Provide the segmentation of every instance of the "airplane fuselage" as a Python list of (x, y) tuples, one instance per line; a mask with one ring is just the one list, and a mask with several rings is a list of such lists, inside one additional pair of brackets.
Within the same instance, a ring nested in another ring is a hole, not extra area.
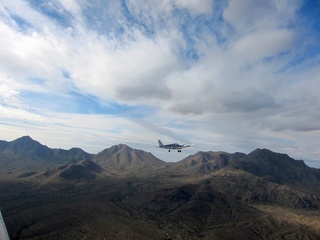
[(162, 144), (161, 140), (158, 140), (159, 146), (159, 148), (169, 149), (168, 150), (170, 153), (170, 150), (178, 150), (176, 151), (181, 152), (182, 147), (183, 148), (190, 147), (190, 145), (181, 145), (176, 143), (170, 144), (165, 144), (167, 145)]

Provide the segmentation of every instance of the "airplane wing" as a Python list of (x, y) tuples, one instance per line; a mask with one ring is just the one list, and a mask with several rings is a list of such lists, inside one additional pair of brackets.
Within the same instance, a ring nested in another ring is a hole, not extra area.
[(10, 240), (8, 233), (6, 229), (6, 228), (2, 215), (0, 210), (0, 239), (3, 240)]
[(183, 145), (182, 148), (192, 147), (191, 146), (191, 145)]

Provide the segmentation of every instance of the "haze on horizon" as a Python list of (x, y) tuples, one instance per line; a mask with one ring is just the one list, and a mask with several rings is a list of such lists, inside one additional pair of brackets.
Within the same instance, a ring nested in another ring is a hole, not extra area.
[[(73, 147), (79, 147), (88, 152), (96, 153), (108, 147), (121, 143), (150, 152), (164, 161), (177, 161), (198, 151), (250, 152), (257, 148), (267, 148), (273, 151), (285, 153), (296, 159), (304, 159), (309, 166), (320, 167), (320, 152), (319, 148), (320, 120), (320, 32), (318, 24), (320, 19), (320, 2), (308, 0), (269, 0), (202, 0), (179, 0), (143, 1), (139, 0), (81, 1), (70, 0), (22, 1), (0, 1), (0, 117), (1, 140), (10, 141), (25, 135), (51, 147), (67, 149)], [(192, 148), (186, 149), (181, 153), (171, 152), (156, 148), (158, 138), (167, 143), (195, 144)]]

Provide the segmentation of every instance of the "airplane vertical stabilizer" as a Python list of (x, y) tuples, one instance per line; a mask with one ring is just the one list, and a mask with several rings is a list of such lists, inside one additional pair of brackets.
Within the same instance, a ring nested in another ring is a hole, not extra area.
[(163, 147), (164, 146), (161, 141), (162, 140), (158, 140), (159, 146), (159, 147)]

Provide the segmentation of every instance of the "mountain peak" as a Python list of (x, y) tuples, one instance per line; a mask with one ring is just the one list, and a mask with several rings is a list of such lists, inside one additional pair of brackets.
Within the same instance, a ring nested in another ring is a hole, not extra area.
[(286, 154), (281, 153), (277, 153), (267, 149), (256, 149), (245, 157), (233, 163), (233, 167), (239, 168), (254, 175), (262, 177), (267, 177), (273, 181), (281, 184), (285, 183), (292, 184), (297, 184), (300, 182), (313, 182), (312, 178), (319, 178), (319, 172), (315, 171), (311, 174), (312, 171), (310, 169), (302, 160), (297, 160), (293, 159)]
[(33, 139), (30, 136), (26, 135), (28, 136), (24, 136), (10, 142), (9, 143), (9, 144), (14, 145), (24, 146), (31, 147), (48, 147), (44, 145), (37, 141)]
[(96, 155), (95, 161), (101, 166), (108, 169), (116, 172), (123, 171), (133, 171), (145, 169), (156, 169), (163, 168), (166, 164), (166, 163), (158, 159), (150, 153), (145, 152), (142, 150), (134, 149), (124, 144), (118, 144), (102, 151)]
[(116, 145), (115, 145), (102, 151), (101, 153), (113, 154), (114, 153), (121, 151), (129, 151), (134, 150), (128, 146), (124, 144), (118, 144)]
[(248, 154), (263, 154), (268, 155), (279, 154), (281, 153), (277, 153), (265, 148), (258, 148), (256, 149), (250, 153)]
[(0, 165), (1, 173), (12, 172), (19, 174), (22, 172), (29, 172), (40, 171), (49, 167), (51, 167), (57, 164), (75, 162), (79, 160), (89, 160), (93, 158), (91, 155), (78, 148), (74, 148), (69, 150), (57, 149), (52, 149), (34, 140), (29, 136), (24, 136), (10, 142), (0, 141), (0, 152), (3, 157), (2, 162), (7, 168), (7, 170)]
[(274, 152), (268, 149), (260, 149), (258, 148), (247, 155), (247, 159), (252, 162), (262, 164), (262, 166), (266, 164), (270, 164), (274, 166), (283, 167), (289, 167), (289, 165), (292, 165), (302, 167), (306, 167), (306, 166), (303, 161), (293, 160), (295, 159), (290, 158), (287, 154)]
[(12, 141), (9, 143), (24, 144), (28, 144), (37, 143), (41, 144), (40, 143), (34, 140), (29, 136), (27, 135), (28, 136), (23, 136)]
[(20, 138), (19, 138), (8, 143), (7, 148), (6, 150), (11, 152), (20, 153), (29, 153), (33, 151), (45, 151), (48, 147), (39, 143), (39, 142), (34, 140), (29, 136), (24, 136)]
[(20, 140), (27, 141), (35, 141), (28, 135), (24, 136), (23, 136), (15, 140), (16, 141), (22, 141)]
[(120, 143), (120, 144), (113, 146), (120, 150), (132, 150), (134, 149), (125, 144)]

